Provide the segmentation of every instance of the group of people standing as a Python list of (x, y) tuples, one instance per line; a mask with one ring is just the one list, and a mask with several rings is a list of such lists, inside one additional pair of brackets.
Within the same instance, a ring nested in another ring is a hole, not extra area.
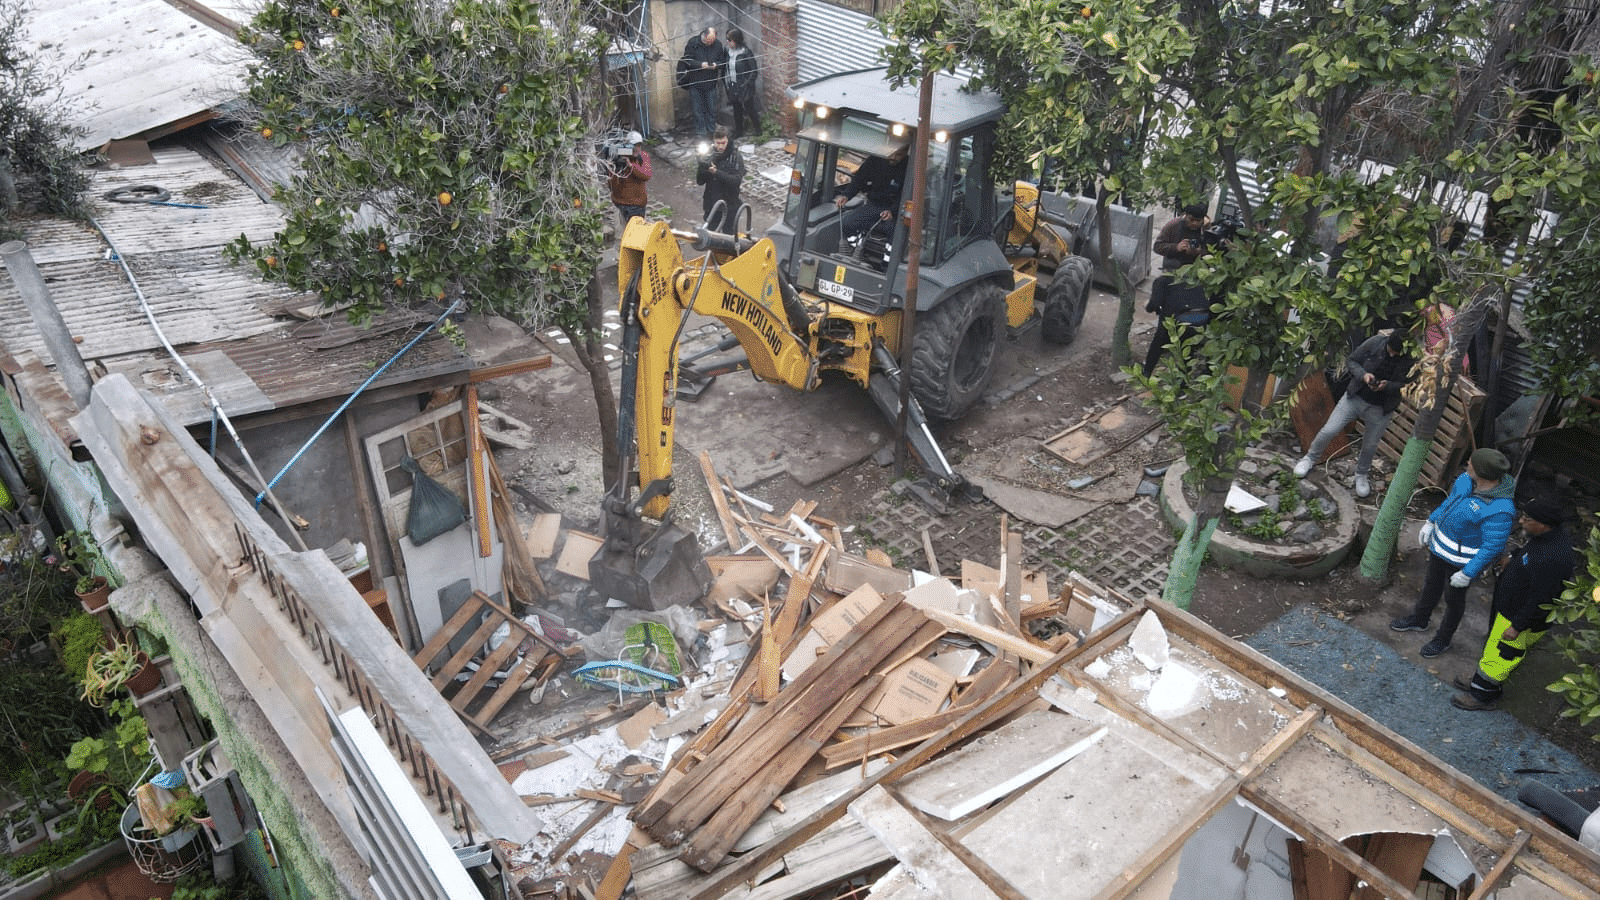
[(719, 88), (725, 90), (732, 113), (733, 128), (730, 136), (735, 139), (760, 128), (759, 105), (756, 92), (759, 63), (754, 53), (746, 44), (743, 32), (737, 28), (729, 28), (726, 46), (719, 42), (717, 30), (709, 25), (687, 43), (677, 65), (677, 85), (690, 93), (696, 132), (701, 140), (712, 139), (716, 128)]
[[(1388, 623), (1395, 632), (1427, 631), (1434, 611), (1442, 602), (1445, 609), (1436, 631), (1418, 652), (1426, 659), (1446, 653), (1463, 618), (1469, 587), (1488, 571), (1496, 576), (1490, 603), (1490, 625), (1474, 673), (1454, 676), (1452, 705), (1465, 711), (1491, 710), (1503, 694), (1505, 682), (1549, 628), (1549, 608), (1576, 572), (1573, 539), (1564, 526), (1569, 511), (1557, 497), (1534, 493), (1519, 502), (1509, 459), (1498, 449), (1485, 447), (1474, 451), (1443, 502), (1428, 516), (1419, 533), (1419, 545), (1429, 553), (1423, 586), (1410, 611)], [(1353, 491), (1362, 499), (1372, 494), (1370, 470), (1377, 447), (1401, 402), (1401, 391), (1414, 377), (1417, 360), (1413, 337), (1399, 327), (1367, 337), (1345, 359), (1345, 385), (1330, 415), (1293, 467), (1294, 477), (1307, 478), (1333, 440), (1359, 418), (1364, 427), (1354, 473)], [(1210, 302), (1202, 290), (1177, 283), (1171, 274), (1207, 252), (1206, 206), (1192, 204), (1161, 229), (1152, 248), (1163, 257), (1163, 272), (1153, 285), (1149, 310), (1162, 317), (1143, 366), (1147, 377), (1153, 372), (1171, 338), (1169, 327), (1195, 332), (1211, 320)], [(1520, 525), (1521, 543), (1513, 541)]]
[[(696, 183), (703, 186), (703, 211), (708, 227), (714, 231), (732, 227), (733, 217), (741, 203), (741, 187), (746, 174), (744, 159), (733, 140), (761, 128), (756, 87), (759, 65), (740, 28), (729, 29), (725, 47), (714, 27), (707, 27), (688, 41), (676, 67), (676, 83), (690, 94), (697, 137), (705, 144), (697, 164)], [(652, 175), (652, 165), (641, 136), (636, 130), (626, 136), (632, 152), (613, 156), (607, 182), (624, 230), (631, 217), (644, 216), (648, 201), (646, 184)], [(732, 111), (733, 131), (716, 125), (719, 89), (725, 91)]]

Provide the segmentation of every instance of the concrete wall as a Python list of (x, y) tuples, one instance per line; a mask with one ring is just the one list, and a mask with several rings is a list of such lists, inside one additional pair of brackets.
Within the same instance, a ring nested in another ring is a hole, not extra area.
[[(651, 0), (649, 7), (653, 64), (649, 79), (652, 118), (658, 131), (681, 121), (686, 126), (692, 114), (688, 92), (677, 88), (674, 81), (675, 64), (688, 41), (706, 26), (714, 26), (723, 37), (731, 27), (741, 28), (759, 60), (763, 71), (759, 86), (763, 98), (762, 124), (777, 120), (786, 132), (793, 130), (793, 113), (785, 115), (784, 90), (795, 81), (796, 27), (796, 5), (794, 0), (743, 0), (739, 3), (716, 0)], [(725, 101), (718, 121), (732, 123)]]

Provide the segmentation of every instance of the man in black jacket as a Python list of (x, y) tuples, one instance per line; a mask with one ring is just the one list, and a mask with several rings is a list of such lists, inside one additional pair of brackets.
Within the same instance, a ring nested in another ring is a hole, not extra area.
[(1574, 576), (1575, 560), (1571, 538), (1562, 525), (1564, 510), (1557, 500), (1540, 496), (1524, 504), (1519, 519), (1529, 540), (1521, 547), (1510, 550), (1502, 559), (1503, 568), (1496, 583), (1492, 605), (1493, 621), (1477, 670), (1470, 679), (1458, 675), (1452, 683), (1462, 691), (1451, 698), (1455, 707), (1472, 711), (1491, 709), (1502, 693), (1504, 682), (1548, 629), (1548, 614), (1545, 607), (1561, 594), (1565, 583)]
[(1398, 329), (1387, 335), (1379, 334), (1364, 341), (1348, 358), (1349, 385), (1324, 425), (1293, 469), (1296, 477), (1304, 478), (1315, 465), (1330, 442), (1358, 418), (1363, 422), (1364, 430), (1355, 472), (1355, 491), (1358, 497), (1365, 498), (1371, 494), (1369, 475), (1371, 463), (1383, 434), (1400, 403), (1402, 387), (1411, 380), (1416, 360), (1406, 352), (1406, 335)]
[[(740, 190), (746, 171), (742, 156), (730, 140), (726, 129), (718, 128), (714, 131), (712, 153), (701, 158), (697, 168), (696, 183), (704, 185), (703, 208), (707, 228), (712, 231), (731, 230), (735, 225), (734, 218), (740, 204)], [(719, 200), (725, 204), (716, 219), (712, 218), (713, 209)]]
[(906, 177), (908, 148), (899, 148), (889, 157), (872, 156), (866, 159), (857, 169), (848, 183), (841, 188), (834, 198), (835, 204), (842, 208), (848, 199), (863, 195), (863, 202), (843, 216), (841, 223), (841, 237), (852, 238), (870, 231), (877, 231), (887, 234), (894, 230), (893, 216), (900, 203)]
[(702, 139), (709, 137), (716, 126), (717, 88), (726, 73), (728, 58), (727, 51), (718, 40), (715, 27), (707, 27), (698, 35), (688, 41), (678, 65), (678, 84), (690, 92), (697, 135)]

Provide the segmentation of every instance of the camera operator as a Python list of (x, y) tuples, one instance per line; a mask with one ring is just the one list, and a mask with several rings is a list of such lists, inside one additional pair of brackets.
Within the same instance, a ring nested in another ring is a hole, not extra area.
[(1205, 225), (1207, 221), (1206, 208), (1204, 204), (1192, 204), (1183, 208), (1181, 215), (1164, 225), (1154, 240), (1153, 248), (1157, 254), (1163, 257), (1162, 270), (1170, 272), (1197, 259), (1206, 249)]
[(1186, 333), (1195, 335), (1211, 318), (1210, 302), (1203, 288), (1177, 282), (1170, 273), (1200, 257), (1216, 239), (1206, 233), (1206, 207), (1202, 204), (1192, 204), (1183, 208), (1182, 215), (1168, 222), (1160, 231), (1153, 244), (1154, 251), (1163, 257), (1163, 274), (1152, 283), (1150, 298), (1145, 309), (1160, 316), (1141, 370), (1147, 378), (1151, 375), (1171, 341), (1169, 320)]
[(643, 145), (643, 136), (637, 131), (630, 131), (626, 136), (626, 147), (610, 147), (611, 153), (608, 162), (608, 185), (612, 201), (620, 213), (621, 221), (618, 233), (619, 238), (633, 216), (645, 217), (648, 202), (646, 184), (653, 174), (649, 155)]

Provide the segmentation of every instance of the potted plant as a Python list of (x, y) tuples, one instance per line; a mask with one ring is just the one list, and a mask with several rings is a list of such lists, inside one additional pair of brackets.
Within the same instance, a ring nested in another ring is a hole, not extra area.
[(56, 541), (58, 565), (75, 579), (74, 588), (85, 610), (91, 612), (103, 610), (109, 601), (110, 588), (106, 578), (98, 574), (104, 563), (104, 558), (92, 536), (86, 532), (75, 530), (62, 534)]
[(114, 720), (114, 725), (98, 736), (83, 738), (73, 744), (64, 764), (76, 773), (68, 784), (68, 797), (81, 805), (92, 806), (104, 810), (126, 801), (128, 790), (149, 762), (150, 755), (147, 723), (137, 712), (131, 699), (120, 699), (111, 703), (109, 710)]
[(187, 826), (196, 825), (210, 827), (214, 821), (209, 815), (207, 806), (203, 796), (192, 791), (187, 791), (181, 794), (166, 808), (174, 831)]
[(83, 699), (95, 707), (103, 707), (109, 702), (112, 692), (125, 685), (136, 696), (144, 696), (162, 683), (160, 671), (145, 653), (131, 642), (121, 642), (93, 654), (89, 657), (83, 683)]

